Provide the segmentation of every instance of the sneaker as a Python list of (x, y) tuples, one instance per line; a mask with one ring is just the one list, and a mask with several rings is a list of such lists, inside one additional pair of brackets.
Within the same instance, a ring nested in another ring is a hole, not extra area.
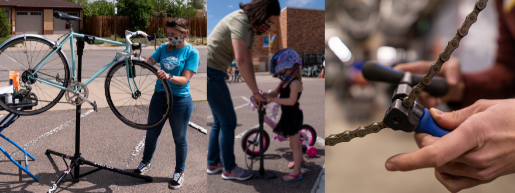
[(237, 166), (236, 166), (229, 172), (228, 172), (224, 170), (222, 174), (222, 178), (227, 180), (227, 179), (231, 180), (235, 179), (236, 180), (246, 180), (252, 177), (253, 175), (253, 171), (251, 170), (246, 170)]
[(207, 172), (207, 174), (215, 174), (222, 171), (223, 169), (222, 163), (220, 162), (215, 166), (208, 165)]
[(147, 172), (151, 169), (151, 167), (150, 163), (146, 163), (143, 161), (141, 161), (137, 169), (134, 170), (134, 173), (142, 175)]
[(178, 189), (183, 185), (184, 181), (184, 173), (174, 172), (173, 179), (170, 181), (169, 186), (170, 189)]

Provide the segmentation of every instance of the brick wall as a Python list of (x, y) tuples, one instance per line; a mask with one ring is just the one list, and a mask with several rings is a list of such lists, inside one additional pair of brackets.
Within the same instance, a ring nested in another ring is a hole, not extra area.
[(43, 14), (43, 21), (44, 25), (43, 26), (43, 33), (46, 35), (53, 34), (53, 9), (44, 9)]
[(325, 47), (324, 43), (325, 41), (325, 11), (323, 10), (302, 9), (292, 8), (287, 8), (287, 27), (287, 47), (293, 49), (300, 55), (303, 53), (310, 53), (325, 52)]

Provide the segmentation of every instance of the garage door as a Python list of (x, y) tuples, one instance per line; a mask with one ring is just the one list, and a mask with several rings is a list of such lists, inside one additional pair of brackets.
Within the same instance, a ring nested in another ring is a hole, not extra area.
[[(58, 19), (54, 17), (53, 20), (53, 33), (56, 34), (64, 34), (69, 32), (69, 29), (65, 29), (66, 21), (67, 20), (64, 20)], [(72, 20), (73, 30), (74, 32), (79, 33), (79, 21)], [(79, 15), (80, 14), (76, 13), (65, 12), (66, 14), (79, 17)]]
[(43, 21), (42, 12), (19, 11), (18, 11), (16, 14), (15, 25), (15, 29), (16, 35), (23, 34), (43, 34)]

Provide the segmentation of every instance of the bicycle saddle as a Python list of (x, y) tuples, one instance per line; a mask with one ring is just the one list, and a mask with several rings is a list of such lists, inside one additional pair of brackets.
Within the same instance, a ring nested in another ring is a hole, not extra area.
[(62, 20), (73, 20), (80, 21), (82, 20), (78, 17), (69, 15), (58, 11), (54, 11), (54, 14), (53, 12), (54, 17)]

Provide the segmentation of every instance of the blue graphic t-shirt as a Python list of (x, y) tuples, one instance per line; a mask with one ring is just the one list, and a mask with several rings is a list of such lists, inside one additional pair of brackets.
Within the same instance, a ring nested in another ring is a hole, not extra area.
[[(180, 49), (174, 48), (173, 51), (168, 53), (166, 48), (167, 42), (158, 47), (151, 57), (159, 63), (162, 70), (174, 76), (181, 76), (184, 70), (186, 69), (196, 73), (199, 65), (200, 65), (199, 54), (198, 50), (189, 44), (184, 47)], [(190, 94), (190, 83), (189, 81), (183, 86), (175, 84), (167, 80), (170, 86), (173, 95), (181, 97), (188, 97)], [(155, 90), (157, 92), (164, 92), (163, 84), (159, 81), (156, 81)]]

